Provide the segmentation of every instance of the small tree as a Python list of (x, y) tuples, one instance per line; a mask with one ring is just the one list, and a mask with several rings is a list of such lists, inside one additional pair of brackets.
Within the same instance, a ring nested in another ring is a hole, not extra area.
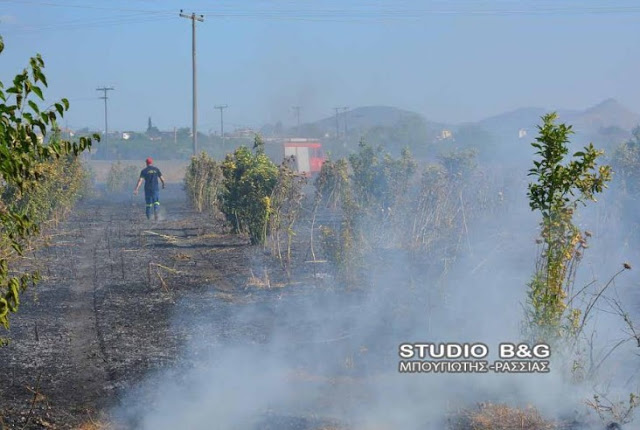
[[(529, 184), (528, 195), (531, 210), (541, 212), (541, 247), (538, 255), (535, 274), (529, 285), (529, 322), (535, 336), (547, 341), (552, 341), (563, 335), (573, 333), (579, 328), (580, 311), (576, 309), (568, 309), (567, 299), (571, 294), (576, 268), (581, 258), (588, 234), (583, 234), (573, 223), (574, 213), (580, 203), (584, 204), (588, 201), (596, 201), (595, 196), (603, 191), (611, 177), (610, 166), (596, 166), (597, 159), (604, 153), (596, 150), (591, 143), (582, 151), (576, 152), (571, 160), (563, 164), (568, 153), (569, 136), (573, 133), (572, 127), (564, 124), (554, 124), (558, 116), (554, 113), (542, 116), (543, 124), (538, 127), (539, 135), (532, 144), (539, 159), (533, 162), (534, 166), (528, 175), (534, 177), (535, 181)], [(564, 316), (568, 317), (568, 321), (563, 321)]]
[[(303, 187), (306, 182), (304, 175), (297, 173), (294, 169), (294, 157), (285, 158), (285, 159), (279, 167), (278, 172), (278, 179), (270, 197), (271, 207), (268, 226), (271, 251), (278, 259), (289, 276), (290, 272), (291, 254), (291, 249), (294, 232), (294, 226), (302, 209), (302, 205), (305, 195), (303, 191)], [(286, 248), (283, 252), (283, 241), (282, 232), (286, 237)]]
[(184, 186), (187, 196), (187, 200), (192, 208), (199, 212), (207, 211), (212, 212), (217, 208), (219, 195), (221, 191), (223, 174), (220, 165), (212, 158), (203, 151), (199, 156), (193, 156), (185, 174)]
[(278, 167), (264, 154), (264, 144), (260, 136), (256, 135), (254, 143), (253, 152), (243, 145), (232, 154), (228, 154), (222, 164), (223, 180), (224, 189), (221, 198), (221, 210), (232, 225), (235, 233), (248, 233), (252, 244), (264, 244), (266, 239), (268, 220), (271, 209), (271, 196), (278, 179)]

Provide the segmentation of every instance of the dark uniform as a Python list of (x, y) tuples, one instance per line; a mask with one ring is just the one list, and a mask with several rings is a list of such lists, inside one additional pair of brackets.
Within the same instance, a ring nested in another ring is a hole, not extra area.
[(150, 165), (141, 171), (140, 178), (143, 178), (145, 182), (144, 186), (146, 206), (146, 215), (149, 220), (151, 216), (152, 208), (157, 219), (157, 213), (160, 204), (159, 199), (159, 179), (162, 175), (160, 171), (157, 167)]

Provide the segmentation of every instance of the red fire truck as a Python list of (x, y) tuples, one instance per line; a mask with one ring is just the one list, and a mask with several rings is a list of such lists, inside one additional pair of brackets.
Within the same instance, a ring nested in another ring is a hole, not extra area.
[(324, 162), (325, 158), (321, 144), (318, 140), (301, 138), (290, 138), (292, 139), (287, 139), (283, 142), (284, 154), (285, 157), (295, 156), (295, 163), (297, 172), (310, 176), (319, 173)]

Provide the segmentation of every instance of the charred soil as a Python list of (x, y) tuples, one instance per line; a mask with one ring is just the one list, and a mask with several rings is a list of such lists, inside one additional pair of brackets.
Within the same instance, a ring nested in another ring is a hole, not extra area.
[(161, 221), (147, 221), (144, 215), (144, 204), (138, 200), (97, 198), (81, 203), (66, 221), (47, 233), (45, 242), (25, 258), (25, 266), (37, 267), (44, 279), (34, 288), (28, 291), (8, 333), (10, 344), (0, 350), (0, 428), (72, 428), (90, 420), (98, 420), (101, 413), (117, 402), (120, 395), (149, 372), (173, 365), (183, 345), (193, 334), (171, 328), (173, 307), (185, 296), (220, 296), (232, 299), (242, 291), (250, 274), (248, 261), (252, 251), (244, 238), (226, 233), (224, 227), (213, 218), (194, 213), (186, 209), (178, 186), (163, 194)]

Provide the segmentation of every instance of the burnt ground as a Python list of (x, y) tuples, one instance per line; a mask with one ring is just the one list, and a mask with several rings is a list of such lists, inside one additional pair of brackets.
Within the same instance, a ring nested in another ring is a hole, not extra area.
[[(251, 378), (258, 378), (263, 352), (285, 364), (287, 389), (293, 396), (285, 409), (273, 409), (267, 404), (255, 404), (256, 414), (245, 428), (260, 430), (333, 430), (349, 428), (350, 423), (340, 419), (361, 405), (379, 405), (381, 393), (368, 390), (367, 382), (396, 371), (398, 333), (417, 324), (409, 315), (431, 318), (424, 312), (405, 312), (411, 307), (426, 309), (420, 294), (398, 294), (398, 285), (414, 282), (409, 271), (397, 271), (375, 287), (390, 290), (393, 294), (379, 294), (380, 299), (363, 299), (363, 292), (343, 290), (323, 264), (309, 264), (308, 240), (300, 235), (294, 249), (295, 269), (290, 279), (262, 247), (250, 247), (246, 238), (229, 233), (220, 219), (188, 210), (180, 187), (174, 184), (162, 193), (163, 220), (149, 223), (144, 216), (142, 199), (96, 197), (80, 203), (66, 221), (46, 232), (45, 239), (25, 261), (25, 267), (38, 267), (44, 279), (24, 294), (20, 311), (12, 317), (9, 346), (0, 349), (0, 429), (62, 429), (141, 428), (141, 417), (157, 400), (166, 378), (189, 373), (189, 369), (214, 367), (203, 374), (214, 385), (237, 382), (215, 371), (217, 358), (223, 361), (220, 367), (229, 366), (227, 351), (242, 346), (244, 353), (255, 354), (258, 371), (249, 368), (244, 380), (249, 387), (234, 395), (240, 404), (244, 395), (251, 397)], [(384, 270), (383, 258), (393, 262), (394, 256), (387, 254), (370, 266)], [(223, 389), (211, 394), (214, 401), (227, 400)], [(122, 412), (122, 404), (137, 403), (135, 410)], [(101, 427), (95, 423), (116, 422), (117, 426)], [(194, 381), (201, 391), (203, 381)]]
[[(14, 315), (8, 337), (12, 343), (0, 350), (0, 427), (9, 429), (72, 428), (99, 420), (148, 374), (175, 367), (184, 355), (188, 344), (200, 338), (207, 345), (262, 344), (268, 342), (276, 324), (290, 331), (293, 337), (304, 343), (311, 327), (322, 327), (322, 322), (310, 320), (296, 300), (304, 300), (308, 294), (330, 295), (331, 291), (298, 274), (298, 281), (288, 283), (298, 288), (281, 288), (288, 281), (262, 248), (249, 246), (245, 238), (228, 233), (220, 220), (189, 211), (178, 186), (170, 187), (162, 195), (163, 219), (157, 222), (146, 221), (140, 199), (122, 198), (118, 200), (96, 197), (80, 203), (67, 220), (47, 233), (47, 239), (24, 263), (39, 268), (44, 280), (24, 294), (20, 311)], [(267, 419), (259, 428), (312, 429), (323, 423), (314, 418), (275, 416)], [(283, 301), (299, 310), (283, 320), (278, 318)], [(251, 317), (240, 322), (233, 320), (240, 308), (249, 309)], [(322, 333), (332, 341), (340, 342), (341, 333)]]

